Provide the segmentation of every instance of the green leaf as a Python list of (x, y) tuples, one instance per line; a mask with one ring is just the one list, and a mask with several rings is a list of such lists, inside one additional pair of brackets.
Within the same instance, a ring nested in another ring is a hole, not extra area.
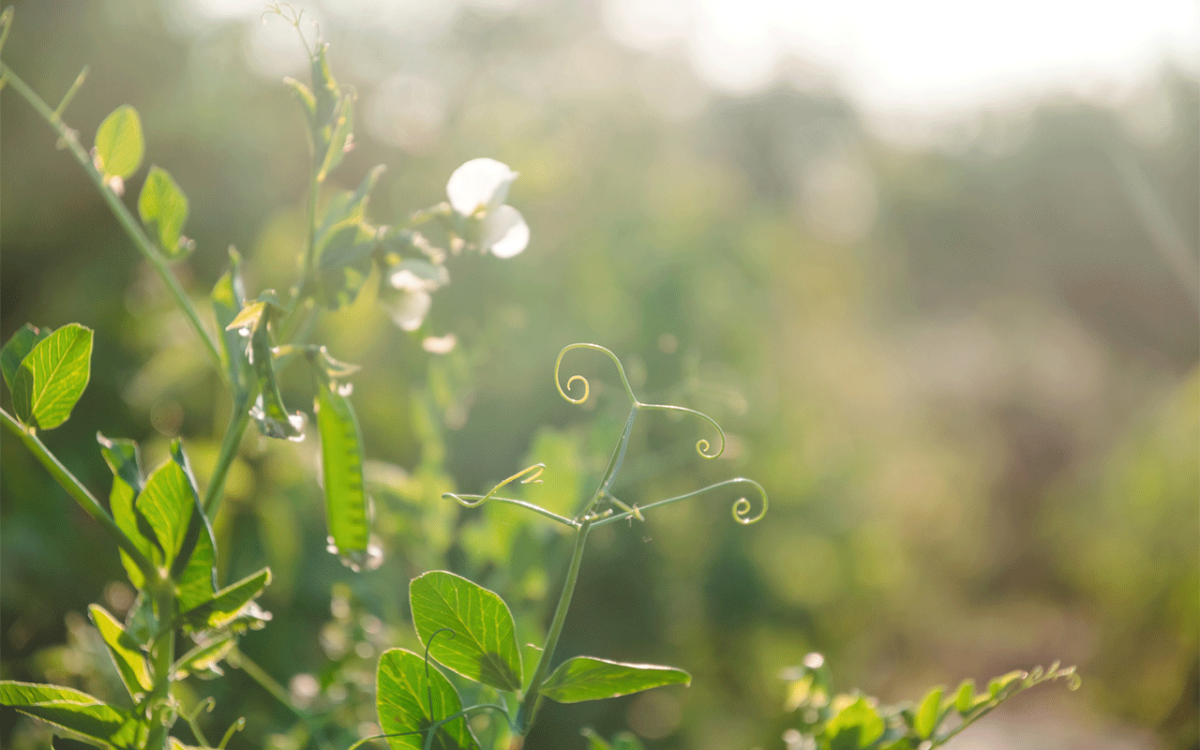
[(143, 590), (138, 593), (132, 606), (126, 616), (125, 631), (129, 636), (142, 646), (148, 646), (152, 639), (157, 636), (160, 626), (159, 621), (155, 613), (152, 598)]
[(349, 222), (337, 225), (319, 250), (317, 269), (319, 285), (319, 298), (322, 304), (332, 310), (354, 302), (370, 271), (372, 254), (376, 246), (376, 232), (362, 223)]
[(317, 176), (317, 182), (324, 182), (328, 174), (341, 163), (345, 155), (353, 146), (352, 134), (353, 124), (354, 97), (352, 93), (342, 96), (337, 117), (333, 122), (330, 130), (329, 143), (322, 164)]
[(188, 199), (168, 172), (156, 166), (152, 166), (141, 190), (138, 201), (139, 216), (149, 232), (169, 260), (177, 260), (186, 257), (194, 248), (194, 243), (180, 236), (188, 215)]
[(331, 73), (326, 56), (327, 44), (320, 44), (311, 60), (313, 93), (315, 101), (314, 118), (318, 127), (325, 126), (332, 123), (334, 115), (340, 96), (340, 89)]
[(618, 697), (670, 684), (690, 684), (691, 676), (682, 670), (664, 666), (622, 663), (591, 657), (573, 657), (562, 664), (542, 683), (541, 694), (561, 704)]
[(354, 411), (349, 399), (339, 391), (337, 384), (322, 377), (318, 386), (315, 406), (321, 443), (322, 466), (329, 535), (341, 557), (354, 567), (359, 568), (366, 562), (369, 539), (368, 499), (364, 487), (363, 463), (360, 432)]
[[(141, 473), (137, 445), (135, 441), (120, 439), (110, 439), (97, 432), (97, 440), (101, 447), (102, 454), (114, 475), (110, 498), (110, 506), (114, 521), (139, 551), (149, 560), (153, 559), (153, 544), (150, 540), (156, 537), (146, 518), (135, 509), (135, 499), (144, 487), (145, 480)], [(140, 590), (145, 584), (143, 572), (123, 550), (119, 553), (131, 583)]]
[(427, 664), (421, 656), (402, 649), (390, 649), (380, 657), (377, 674), (377, 708), (380, 727), (385, 734), (416, 733), (389, 737), (387, 741), (392, 750), (477, 750), (479, 746), (471, 732), (465, 719), (460, 717), (441, 726), (434, 735), (432, 743), (426, 746), (423, 732), (431, 727), (434, 723), (462, 710), (461, 700), (447, 678), (437, 669)]
[[(444, 571), (432, 571), (413, 580), (410, 585), (410, 602), (415, 626), (422, 643), (427, 645), (430, 655), (447, 668), (467, 678), (502, 690), (515, 692), (521, 688), (522, 666), (512, 613), (498, 595), (460, 576)], [(434, 632), (445, 628), (450, 629), (454, 635), (442, 634), (434, 639)]]
[(90, 616), (105, 643), (123, 682), (132, 699), (137, 702), (153, 688), (153, 680), (144, 655), (136, 641), (126, 633), (121, 624), (102, 607), (94, 604), (89, 607)]
[(931, 690), (920, 703), (914, 718), (914, 730), (921, 740), (929, 739), (936, 729), (940, 715), (941, 703), (944, 692), (944, 688), (940, 686)]
[(126, 178), (135, 172), (141, 163), (144, 151), (142, 128), (138, 114), (134, 108), (128, 105), (122, 105), (106, 117), (99, 127), (95, 140), (95, 152), (96, 166), (106, 178), (115, 177)]
[(957, 691), (954, 703), (956, 710), (961, 714), (965, 714), (972, 710), (975, 684), (973, 679), (966, 679), (960, 685)]
[(19, 419), (25, 424), (47, 430), (58, 426), (65, 422), (85, 389), (90, 377), (90, 361), (93, 339), (92, 330), (78, 324), (68, 324), (38, 342), (23, 359), (14, 377), (12, 385), (13, 405)]
[(1023, 679), (1027, 676), (1027, 673), (1021, 670), (1014, 670), (1014, 671), (993, 679), (989, 683), (988, 691), (989, 697), (994, 698), (1013, 683)]
[(325, 206), (316, 236), (318, 249), (322, 246), (334, 227), (347, 223), (360, 223), (365, 220), (366, 206), (379, 178), (386, 170), (386, 165), (378, 165), (367, 173), (355, 192), (342, 191), (333, 196)]
[(158, 565), (169, 569), (173, 567), (186, 538), (195, 504), (190, 483), (182, 467), (176, 461), (167, 461), (152, 473), (144, 489), (136, 498), (134, 507), (146, 520), (153, 531), (156, 547), (153, 558)]
[(50, 335), (50, 331), (37, 328), (27, 323), (22, 328), (18, 329), (0, 351), (0, 365), (5, 383), (11, 391), (19, 366), (35, 345), (45, 338)]
[(66, 730), (80, 739), (99, 746), (124, 748), (134, 746), (137, 733), (137, 720), (127, 712), (104, 703), (85, 693), (76, 690), (50, 685), (7, 681), (0, 681), (0, 704), (11, 706), (22, 712)]
[(304, 109), (311, 128), (315, 116), (316, 106), (316, 100), (309, 88), (299, 81), (290, 77), (286, 77), (283, 82), (290, 86)]
[(245, 303), (245, 292), (240, 270), (240, 256), (234, 248), (229, 247), (230, 268), (216, 283), (210, 297), (218, 327), (221, 334), (219, 338), (220, 353), (238, 402), (245, 400), (249, 388), (247, 350), (248, 340), (236, 327), (230, 328), (241, 312)]
[(844, 708), (825, 725), (824, 734), (828, 739), (830, 750), (856, 750), (867, 747), (883, 735), (885, 728), (884, 722), (875, 709), (865, 698), (860, 696)]
[(187, 611), (211, 599), (216, 591), (217, 572), (215, 566), (216, 551), (215, 538), (211, 524), (203, 510), (196, 481), (179, 440), (173, 440), (170, 449), (172, 460), (180, 467), (186, 479), (193, 507), (179, 555), (171, 569), (171, 578), (176, 581), (176, 597), (179, 611)]
[(181, 618), (186, 628), (193, 631), (215, 630), (248, 623), (252, 627), (270, 619), (269, 613), (263, 612), (253, 601), (271, 581), (271, 573), (269, 568), (265, 568), (219, 591), (209, 600), (181, 614)]
[(172, 679), (179, 680), (191, 674), (204, 678), (219, 676), (223, 673), (218, 664), (235, 648), (236, 641), (232, 633), (224, 633), (213, 640), (197, 645), (176, 661), (172, 668)]

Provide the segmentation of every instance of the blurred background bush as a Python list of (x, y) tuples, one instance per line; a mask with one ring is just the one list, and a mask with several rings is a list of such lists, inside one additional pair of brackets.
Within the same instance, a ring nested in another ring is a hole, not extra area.
[[(406, 581), (429, 567), (448, 567), (511, 595), (525, 639), (535, 641), (567, 552), (555, 532), (505, 507), (466, 512), (437, 498), (447, 488), (477, 493), (534, 460), (549, 464), (540, 498), (565, 510), (602, 469), (626, 407), (610, 371), (581, 355), (567, 366), (610, 383), (587, 410), (561, 402), (550, 379), (556, 351), (577, 339), (605, 344), (624, 358), (640, 394), (709, 411), (731, 434), (725, 458), (700, 465), (693, 423), (641, 419), (620, 497), (643, 503), (737, 474), (759, 479), (771, 493), (772, 511), (760, 526), (737, 527), (718, 497), (596, 532), (562, 649), (681, 666), (694, 673), (692, 688), (546, 710), (530, 747), (584, 747), (577, 728), (634, 729), (654, 748), (782, 747), (782, 670), (815, 649), (826, 655), (841, 687), (859, 686), (890, 701), (918, 697), (922, 687), (1063, 659), (1086, 677), (1079, 694), (1044, 687), (974, 728), (961, 742), (980, 748), (1197, 748), (1198, 458), (1200, 454), (1196, 250), (1200, 225), (1199, 104), (1194, 57), (1163, 63), (1111, 87), (1031, 86), (952, 107), (874, 98), (801, 41), (764, 59), (749, 21), (773, 24), (766, 5), (692, 2), (313, 2), (336, 77), (359, 90), (356, 147), (332, 180), (352, 189), (373, 164), (389, 165), (370, 211), (383, 224), (443, 199), (446, 176), (467, 158), (492, 155), (522, 173), (509, 195), (533, 229), (531, 247), (515, 260), (458, 259), (421, 335), (401, 334), (365, 293), (356, 305), (324, 317), (318, 336), (337, 358), (363, 365), (354, 393), (369, 456), (383, 567), (355, 575), (325, 552), (323, 507), (313, 473), (315, 441), (279, 444), (250, 433), (231, 475), (217, 534), (226, 581), (269, 563), (277, 575), (264, 600), (276, 619), (242, 645), (307, 711), (331, 713), (339, 725), (315, 728), (321, 748), (344, 747), (372, 723), (373, 658), (390, 645), (411, 645)], [(177, 272), (198, 298), (207, 295), (234, 243), (248, 259), (250, 293), (289, 286), (303, 238), (307, 149), (300, 113), (281, 77), (307, 78), (304, 54), (289, 25), (237, 0), (20, 2), (4, 59), (50, 101), (89, 63), (91, 75), (66, 116), (88, 145), (97, 123), (121, 102), (142, 112), (150, 162), (169, 168), (192, 202), (187, 228), (200, 249)], [(82, 174), (27, 105), (5, 92), (0, 160), (3, 338), (27, 321), (55, 327), (74, 320), (97, 329), (92, 381), (71, 421), (45, 440), (98, 495), (110, 482), (93, 434), (138, 438), (150, 466), (182, 435), (204, 482), (228, 414), (228, 400), (192, 335)], [(112, 685), (83, 609), (101, 597), (115, 611), (131, 603), (114, 547), (7, 433), (3, 437), (0, 622), (3, 677), (76, 684), (105, 696)], [(243, 714), (249, 723), (232, 747), (292, 747), (307, 741), (294, 716), (237, 670), (194, 691), (217, 698), (210, 736)], [(0, 712), (0, 745), (34, 747), (41, 730)], [(424, 352), (420, 336), (453, 334), (460, 344), (448, 355)], [(292, 371), (287, 402), (311, 403), (312, 385)], [(969, 30), (941, 17), (947, 34), (960, 34), (964, 68), (974, 47)], [(913, 40), (904, 60), (934, 53)]]

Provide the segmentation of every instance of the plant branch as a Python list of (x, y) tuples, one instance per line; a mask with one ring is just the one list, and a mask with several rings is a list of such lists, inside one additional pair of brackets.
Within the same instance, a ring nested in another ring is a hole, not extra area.
[(518, 734), (525, 736), (532, 726), (534, 717), (541, 700), (540, 688), (548, 673), (573, 595), (577, 581), (587, 537), (593, 521), (592, 516), (585, 516), (580, 523), (570, 564), (545, 644), (528, 691), (519, 707), (516, 727)]
[(51, 126), (94, 184), (116, 218), (139, 251), (155, 270), (170, 291), (176, 303), (200, 338), (213, 362), (226, 378), (218, 350), (190, 300), (171, 271), (165, 259), (115, 192), (106, 185), (103, 175), (97, 170), (90, 156), (80, 143), (76, 132), (65, 125), (58, 112), (53, 109), (4, 63), (0, 61), (0, 78), (7, 82)]
[(85, 511), (103, 527), (142, 572), (148, 581), (160, 580), (160, 573), (153, 564), (129, 539), (95, 497), (58, 459), (33, 432), (28, 430), (4, 410), (0, 408), (0, 418), (13, 434), (17, 436), (42, 464), (52, 476)]

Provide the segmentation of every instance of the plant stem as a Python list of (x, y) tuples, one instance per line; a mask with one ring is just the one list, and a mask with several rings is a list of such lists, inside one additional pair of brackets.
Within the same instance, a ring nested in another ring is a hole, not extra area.
[(49, 450), (32, 431), (28, 430), (4, 410), (0, 408), (0, 417), (9, 430), (15, 434), (44, 466), (55, 480), (77, 501), (80, 506), (112, 536), (118, 545), (134, 562), (149, 582), (159, 580), (161, 576), (151, 561), (134, 545), (93, 495)]
[(545, 644), (528, 691), (519, 707), (516, 725), (517, 732), (522, 736), (527, 735), (532, 726), (535, 715), (541, 701), (540, 688), (548, 673), (573, 595), (577, 581), (587, 537), (593, 520), (591, 516), (585, 516), (580, 523), (570, 564)]
[(150, 735), (145, 748), (167, 748), (170, 723), (158, 721), (171, 699), (170, 690), (172, 682), (172, 666), (175, 660), (175, 629), (171, 624), (175, 616), (175, 588), (172, 581), (160, 581), (152, 587), (158, 621), (164, 624), (164, 629), (151, 645), (150, 654), (153, 672), (153, 689), (147, 704), (151, 707)]
[(106, 185), (104, 177), (96, 168), (87, 152), (80, 144), (76, 133), (65, 125), (60, 116), (6, 65), (0, 61), (0, 76), (52, 127), (95, 185), (122, 227), (146, 260), (150, 263), (172, 294), (177, 304), (204, 344), (213, 362), (226, 378), (217, 348), (191, 302), (170, 269), (165, 259), (115, 192)]
[(318, 735), (317, 730), (321, 722), (311, 715), (295, 706), (291, 701), (287, 690), (258, 664), (247, 656), (236, 645), (230, 654), (230, 664), (240, 669), (282, 704), (300, 720), (308, 730), (310, 736), (317, 745), (324, 749), (328, 747), (327, 743)]
[(227, 428), (221, 444), (219, 455), (203, 499), (202, 507), (207, 517), (211, 519), (215, 517), (218, 508), (222, 499), (226, 476), (239, 447), (250, 418), (249, 404), (254, 398), (253, 389), (243, 398), (235, 398), (231, 421)]

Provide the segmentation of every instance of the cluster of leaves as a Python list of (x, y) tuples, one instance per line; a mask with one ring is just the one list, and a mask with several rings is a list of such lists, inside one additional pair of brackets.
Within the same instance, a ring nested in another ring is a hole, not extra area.
[[(0, 684), (0, 702), (47, 721), (70, 735), (104, 748), (163, 747), (182, 709), (170, 685), (189, 676), (217, 676), (226, 657), (246, 664), (236, 650), (236, 636), (248, 628), (260, 628), (270, 617), (254, 602), (271, 579), (269, 568), (219, 589), (212, 521), (220, 505), (225, 475), (251, 419), (268, 438), (299, 440), (306, 434), (307, 414), (286, 408), (277, 373), (293, 360), (307, 361), (312, 377), (331, 550), (355, 571), (380, 560), (370, 541), (370, 503), (365, 486), (362, 442), (347, 379), (357, 368), (335, 360), (324, 347), (306, 342), (317, 308), (334, 309), (354, 301), (374, 261), (383, 270), (384, 283), (424, 302), (397, 321), (406, 331), (421, 328), (432, 291), (450, 280), (442, 263), (447, 255), (414, 230), (367, 223), (367, 201), (384, 167), (373, 168), (356, 191), (336, 192), (317, 215), (319, 191), (353, 143), (353, 91), (340, 87), (330, 72), (323, 43), (310, 50), (313, 89), (292, 81), (307, 115), (312, 151), (309, 240), (295, 285), (283, 296), (269, 289), (248, 300), (238, 253), (230, 248), (230, 265), (209, 296), (218, 332), (213, 338), (169, 267), (195, 251), (195, 243), (183, 235), (189, 200), (167, 170), (152, 165), (137, 200), (138, 221), (121, 200), (127, 183), (142, 166), (146, 148), (140, 116), (129, 104), (117, 108), (101, 122), (89, 153), (60, 117), (85, 77), (83, 73), (53, 111), (9, 68), (0, 62), (0, 81), (16, 90), (47, 122), (90, 177), (137, 248), (164, 281), (207, 349), (233, 396), (233, 412), (209, 486), (202, 494), (180, 440), (171, 443), (169, 459), (148, 475), (142, 471), (136, 442), (99, 436), (100, 449), (114, 476), (107, 510), (40, 441), (36, 433), (63, 424), (89, 382), (92, 330), (73, 323), (50, 333), (27, 324), (0, 351), (15, 416), (0, 411), (6, 425), (119, 545), (122, 563), (138, 596), (123, 623), (98, 605), (90, 612), (133, 704), (129, 710), (70, 689), (8, 681)], [(497, 249), (505, 258), (523, 250), (529, 233), (518, 213), (502, 201), (516, 173), (492, 160), (475, 160), (454, 173), (447, 193), (454, 205), (469, 205), (470, 215), (457, 214), (447, 203), (414, 215), (416, 224), (437, 216), (446, 227), (452, 251)], [(0, 47), (13, 21), (11, 8), (0, 17)], [(176, 658), (178, 634), (190, 639), (194, 647)], [(191, 718), (186, 717), (201, 745), (211, 746)], [(299, 28), (299, 13), (289, 19)]]
[(967, 727), (1019, 693), (1046, 682), (1065, 680), (1069, 689), (1077, 689), (1080, 680), (1074, 667), (1061, 667), (1057, 661), (1045, 668), (1037, 667), (1030, 671), (1013, 671), (990, 680), (985, 690), (979, 690), (972, 679), (964, 680), (955, 691), (948, 693), (944, 686), (933, 687), (917, 704), (880, 705), (877, 699), (855, 692), (834, 694), (831, 685), (831, 675), (823, 657), (815, 653), (807, 656), (801, 666), (789, 670), (785, 675), (788, 683), (785, 709), (793, 719), (783, 738), (789, 750), (928, 750), (944, 745)]
[[(52, 724), (69, 734), (105, 748), (160, 746), (180, 709), (169, 691), (170, 682), (189, 676), (221, 675), (219, 664), (236, 646), (236, 636), (245, 629), (261, 627), (270, 617), (254, 602), (271, 579), (267, 568), (224, 588), (217, 588), (216, 543), (196, 482), (180, 442), (172, 442), (169, 459), (147, 476), (141, 470), (135, 442), (98, 437), (101, 451), (114, 476), (110, 498), (111, 522), (121, 544), (121, 560), (138, 594), (123, 623), (98, 604), (90, 607), (91, 618), (106, 646), (133, 706), (132, 710), (104, 702), (88, 694), (67, 688), (10, 681), (0, 682), (0, 701)], [(24, 440), (37, 442), (36, 429), (48, 430), (65, 423), (90, 378), (91, 330), (73, 323), (51, 332), (25, 325), (0, 350), (4, 379), (10, 390)], [(175, 635), (178, 630), (193, 642), (193, 647), (175, 659)]]

